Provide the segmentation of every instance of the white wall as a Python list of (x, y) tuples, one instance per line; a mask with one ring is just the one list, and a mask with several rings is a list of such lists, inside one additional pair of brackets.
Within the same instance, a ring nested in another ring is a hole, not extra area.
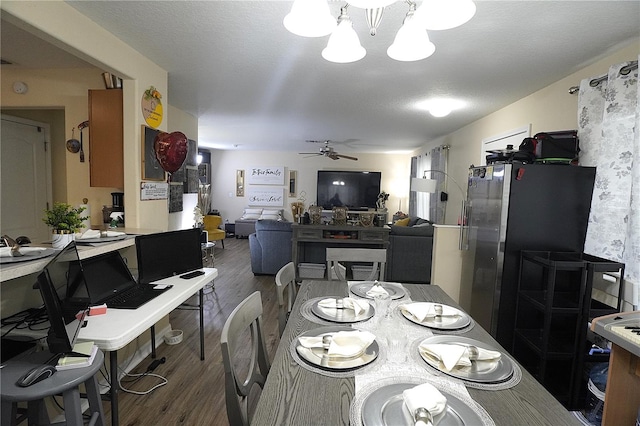
[[(464, 188), (470, 164), (480, 164), (481, 140), (530, 124), (532, 136), (538, 132), (577, 129), (577, 94), (572, 95), (567, 92), (569, 88), (579, 84), (581, 79), (597, 77), (606, 74), (610, 65), (626, 61), (636, 60), (640, 49), (640, 40), (635, 42), (556, 82), (522, 99), (448, 135), (425, 144), (417, 153), (423, 153), (439, 145), (450, 145), (449, 172)], [(459, 210), (454, 208), (448, 208), (445, 223), (455, 224)], [(452, 206), (460, 206), (461, 195), (456, 191), (451, 191), (448, 203)]]
[(245, 170), (253, 166), (280, 166), (286, 168), (287, 176), (289, 170), (297, 170), (297, 197), (288, 197), (288, 179), (285, 179), (285, 202), (284, 207), (287, 220), (293, 220), (289, 203), (296, 201), (302, 196), (302, 192), (306, 193), (305, 206), (315, 204), (316, 190), (317, 170), (347, 170), (382, 171), (381, 189), (390, 194), (387, 205), (390, 215), (396, 212), (400, 203), (406, 212), (409, 193), (410, 154), (349, 154), (360, 158), (356, 161), (343, 159), (335, 160), (320, 156), (307, 158), (294, 152), (267, 152), (211, 150), (212, 158), (212, 208), (220, 210), (223, 219), (232, 222), (241, 216), (243, 210), (247, 205), (246, 190), (245, 197), (236, 197), (236, 170)]

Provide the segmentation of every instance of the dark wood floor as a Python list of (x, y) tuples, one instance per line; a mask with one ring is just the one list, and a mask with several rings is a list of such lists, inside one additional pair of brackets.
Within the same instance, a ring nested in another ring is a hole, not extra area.
[[(172, 328), (185, 331), (182, 343), (172, 346), (163, 343), (158, 349), (157, 358), (166, 357), (166, 363), (159, 366), (154, 372), (167, 378), (169, 383), (146, 395), (137, 395), (121, 392), (119, 400), (120, 425), (158, 426), (171, 425), (227, 425), (224, 388), (224, 372), (220, 347), (220, 333), (229, 314), (244, 298), (258, 289), (262, 293), (264, 328), (271, 360), (279, 342), (278, 325), (278, 306), (273, 276), (255, 276), (251, 273), (248, 239), (226, 238), (224, 249), (215, 247), (215, 266), (220, 272), (213, 289), (205, 289), (205, 361), (200, 361), (199, 330), (199, 315), (196, 309), (180, 309), (173, 312), (170, 317)], [(124, 384), (128, 389), (145, 390), (154, 386), (159, 381), (151, 377), (145, 377), (137, 382)], [(144, 372), (153, 360), (149, 356), (133, 372)], [(110, 403), (104, 403), (105, 413), (110, 424)], [(194, 297), (187, 303), (196, 304), (198, 297)]]

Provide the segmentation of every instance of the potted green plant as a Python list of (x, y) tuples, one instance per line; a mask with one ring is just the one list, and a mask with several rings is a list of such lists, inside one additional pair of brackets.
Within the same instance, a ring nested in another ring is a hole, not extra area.
[(52, 228), (53, 232), (52, 244), (53, 248), (58, 249), (65, 247), (69, 242), (74, 240), (74, 234), (80, 230), (83, 226), (83, 221), (89, 217), (81, 216), (86, 207), (79, 207), (75, 208), (66, 203), (55, 202), (52, 209), (44, 209), (45, 217), (42, 219), (45, 224)]

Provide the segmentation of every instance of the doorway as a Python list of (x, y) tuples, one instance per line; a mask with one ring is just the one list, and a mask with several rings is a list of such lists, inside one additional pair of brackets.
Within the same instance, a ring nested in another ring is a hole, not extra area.
[(46, 225), (42, 222), (43, 210), (50, 206), (52, 201), (50, 135), (50, 129), (49, 124), (3, 114), (2, 113), (0, 133), (2, 137), (0, 141), (1, 171), (1, 199), (0, 203), (1, 233), (13, 237), (26, 236), (36, 243), (50, 240), (50, 233)]

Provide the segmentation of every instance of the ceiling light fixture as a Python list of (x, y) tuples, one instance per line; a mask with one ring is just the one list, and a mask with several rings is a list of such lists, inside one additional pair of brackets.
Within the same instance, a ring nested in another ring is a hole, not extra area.
[(338, 21), (338, 25), (331, 35), (326, 48), (322, 52), (323, 58), (331, 62), (340, 63), (348, 63), (357, 61), (363, 58), (366, 54), (366, 50), (361, 46), (359, 38), (357, 34), (353, 28), (353, 24), (346, 12), (347, 8), (343, 7)]
[[(364, 9), (371, 36), (376, 35), (377, 29), (382, 19), (384, 8), (399, 0), (349, 0), (341, 9), (337, 23), (331, 16), (327, 0), (295, 0), (290, 13), (284, 19), (284, 26), (292, 33), (307, 37), (319, 37), (331, 34), (327, 47), (322, 52), (322, 56), (328, 61), (342, 63), (354, 62), (363, 58), (366, 54), (354, 29), (353, 24), (347, 13), (348, 5)], [(442, 30), (457, 27), (470, 20), (476, 12), (476, 6), (472, 0), (425, 0), (418, 8), (414, 0), (404, 0), (409, 6), (409, 10), (392, 44), (386, 51), (390, 58), (400, 61), (418, 61), (428, 57), (434, 53), (435, 47), (428, 37), (427, 30)]]

